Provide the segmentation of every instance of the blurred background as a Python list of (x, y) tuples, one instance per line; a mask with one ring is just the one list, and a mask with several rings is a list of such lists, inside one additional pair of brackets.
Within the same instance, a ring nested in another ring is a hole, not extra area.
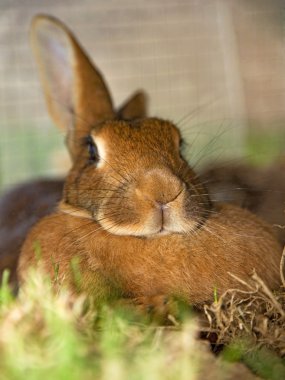
[(216, 160), (244, 159), (261, 165), (279, 157), (285, 149), (285, 0), (151, 0), (84, 0), (80, 1), (70, 0), (0, 0), (0, 191), (15, 183), (32, 177), (60, 175), (66, 171), (67, 159), (64, 153), (64, 137), (53, 125), (47, 113), (29, 43), (29, 28), (32, 17), (38, 13), (47, 13), (59, 18), (69, 26), (103, 73), (109, 85), (116, 105), (122, 103), (134, 90), (143, 89), (149, 94), (149, 114), (173, 120), (180, 126), (187, 142), (187, 155), (196, 164)]

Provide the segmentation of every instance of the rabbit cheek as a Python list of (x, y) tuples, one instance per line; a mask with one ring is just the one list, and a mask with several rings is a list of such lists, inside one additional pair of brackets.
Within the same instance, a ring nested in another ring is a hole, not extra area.
[(138, 202), (135, 196), (129, 194), (125, 200), (116, 198), (115, 200), (110, 199), (102, 208), (98, 210), (97, 219), (104, 229), (116, 235), (126, 235), (143, 237), (157, 233), (162, 229), (163, 219), (161, 208), (160, 205), (156, 206), (151, 202), (148, 201)]
[(131, 200), (127, 199), (120, 193), (115, 192), (115, 194), (109, 194), (111, 195), (105, 199), (107, 200), (100, 205), (99, 206), (96, 214), (96, 218), (98, 222), (103, 228), (111, 233), (118, 235), (133, 235), (133, 227), (138, 221), (137, 215), (134, 208), (132, 207)]

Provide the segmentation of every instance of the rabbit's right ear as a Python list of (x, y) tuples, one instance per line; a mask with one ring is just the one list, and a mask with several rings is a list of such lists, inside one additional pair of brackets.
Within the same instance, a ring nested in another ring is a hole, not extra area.
[(146, 117), (148, 112), (147, 113), (148, 98), (145, 92), (143, 91), (137, 91), (130, 97), (125, 102), (118, 110), (117, 113), (117, 117), (120, 119), (125, 120), (129, 120), (142, 118)]
[(99, 71), (91, 62), (73, 35), (63, 23), (53, 17), (42, 15), (35, 17), (32, 23), (31, 33), (32, 45), (38, 66), (48, 108), (53, 119), (58, 126), (66, 131), (67, 135), (67, 144), (72, 157), (76, 156), (76, 142), (81, 137), (89, 133), (90, 129), (97, 123), (104, 120), (113, 119), (115, 115), (110, 94)]

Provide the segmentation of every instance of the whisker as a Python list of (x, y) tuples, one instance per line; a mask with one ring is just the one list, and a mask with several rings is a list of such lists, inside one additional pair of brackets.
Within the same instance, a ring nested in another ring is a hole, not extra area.
[(202, 110), (206, 109), (211, 105), (212, 105), (217, 102), (217, 101), (219, 97), (208, 101), (203, 104), (199, 105), (191, 110), (191, 111), (183, 116), (182, 117), (182, 118), (177, 121), (176, 124), (179, 128), (183, 128), (183, 124), (184, 124), (189, 121), (189, 117), (190, 119)]

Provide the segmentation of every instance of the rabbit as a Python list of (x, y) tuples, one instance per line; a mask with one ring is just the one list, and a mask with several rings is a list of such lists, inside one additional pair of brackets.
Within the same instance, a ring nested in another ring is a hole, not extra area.
[[(46, 178), (33, 180), (16, 186), (5, 193), (0, 200), (0, 278), (6, 268), (9, 270), (9, 281), (16, 290), (17, 282), (16, 269), (21, 247), (29, 230), (38, 220), (54, 211), (62, 196), (64, 182), (63, 178), (52, 179)], [(132, 120), (141, 117), (145, 117), (147, 112), (147, 95), (141, 91), (136, 91), (133, 95), (129, 97), (117, 111), (116, 114), (118, 119)]]
[(284, 247), (285, 243), (285, 157), (282, 157), (268, 167), (258, 167), (252, 166), (246, 163), (233, 164), (221, 163), (206, 167), (201, 171), (200, 176), (201, 180), (205, 182), (211, 195), (214, 199), (235, 204), (251, 211), (265, 220), (273, 226), (280, 242)]
[(31, 32), (32, 42), (49, 111), (51, 116), (59, 128), (65, 129), (67, 145), (73, 164), (65, 180), (62, 198), (55, 212), (43, 218), (30, 230), (21, 250), (17, 271), (21, 284), (25, 282), (30, 267), (35, 267), (46, 272), (56, 284), (68, 286), (71, 292), (84, 292), (98, 302), (111, 299), (127, 299), (142, 307), (167, 304), (169, 297), (178, 297), (193, 305), (199, 305), (212, 301), (214, 292), (221, 294), (237, 284), (230, 273), (248, 282), (254, 269), (272, 290), (279, 286), (279, 265), (282, 249), (269, 225), (248, 211), (236, 206), (212, 201), (206, 188), (183, 157), (180, 149), (182, 138), (179, 130), (172, 122), (155, 117), (143, 117), (121, 121), (114, 109), (109, 91), (101, 74), (91, 62), (71, 32), (61, 21), (49, 16), (39, 15), (33, 20)]

